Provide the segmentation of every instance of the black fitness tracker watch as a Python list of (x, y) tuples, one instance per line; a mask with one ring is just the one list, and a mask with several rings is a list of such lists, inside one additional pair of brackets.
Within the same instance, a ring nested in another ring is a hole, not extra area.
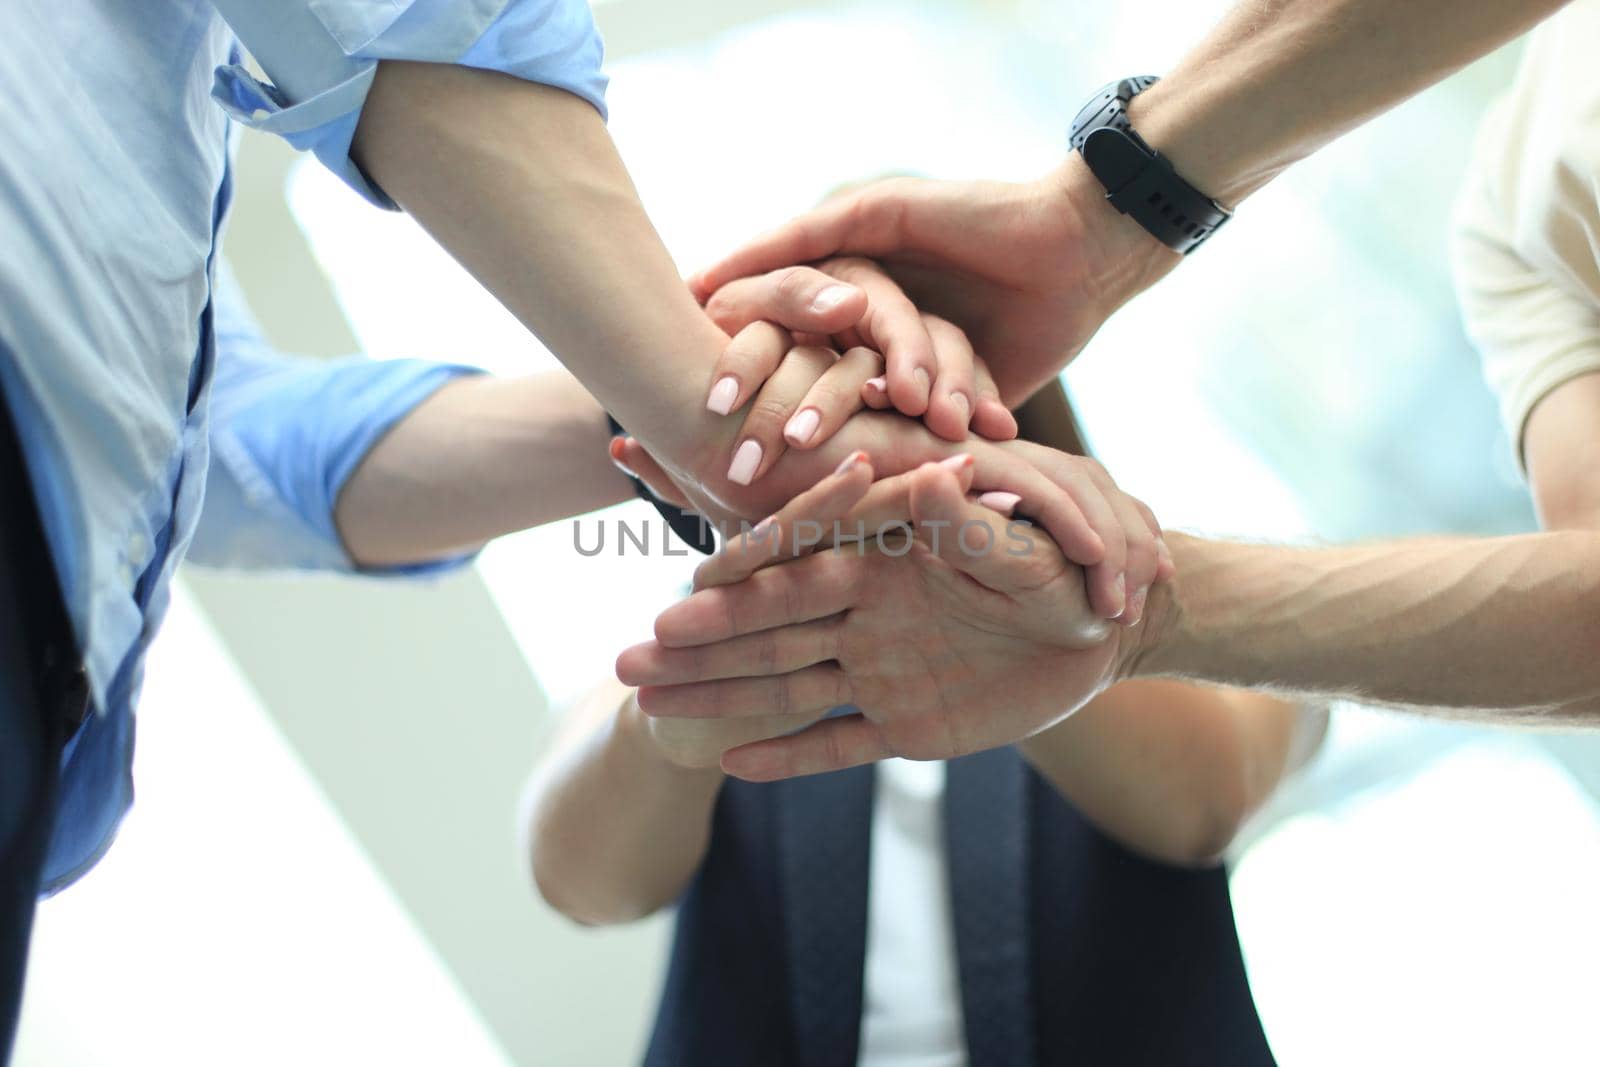
[(1120, 212), (1128, 215), (1164, 244), (1183, 255), (1196, 249), (1231, 217), (1231, 213), (1184, 180), (1165, 159), (1132, 128), (1126, 109), (1132, 98), (1159, 80), (1154, 76), (1138, 76), (1112, 83), (1098, 90), (1073, 121), (1069, 138), (1071, 148), (1079, 151), (1089, 168), (1106, 190), (1106, 199)]
[[(642, 480), (632, 474), (628, 474), (637, 495), (651, 504), (661, 516), (668, 526), (680, 539), (700, 553), (709, 555), (715, 552), (716, 544), (712, 525), (696, 512), (678, 507), (662, 500), (655, 495)], [(626, 431), (608, 412), (607, 419), (613, 436), (625, 435)]]

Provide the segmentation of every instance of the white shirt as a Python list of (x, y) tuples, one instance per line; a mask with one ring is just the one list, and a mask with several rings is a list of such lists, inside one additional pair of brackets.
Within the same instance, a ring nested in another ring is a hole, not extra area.
[(1500, 399), (1503, 421), (1520, 457), (1525, 422), (1537, 403), (1554, 388), (1579, 375), (1600, 371), (1600, 77), (1594, 67), (1600, 43), (1600, 0), (1578, 0), (1532, 32), (1512, 89), (1494, 105), (1481, 127), (1469, 176), (1458, 203), (1451, 258), (1467, 330), (1480, 352), (1487, 379)]
[(967, 1061), (943, 825), (943, 804), (947, 766), (942, 762), (916, 762), (895, 758), (878, 763), (872, 821), (863, 1007), (859, 1067), (966, 1067)]

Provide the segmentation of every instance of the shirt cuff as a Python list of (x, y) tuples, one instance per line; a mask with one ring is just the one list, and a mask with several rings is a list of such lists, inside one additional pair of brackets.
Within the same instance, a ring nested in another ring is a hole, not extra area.
[(317, 554), (338, 564), (332, 569), (388, 576), (426, 576), (453, 569), (474, 559), (477, 551), (410, 564), (366, 568), (352, 561), (335, 525), (335, 505), (346, 483), (371, 450), (398, 422), (449, 381), (464, 375), (482, 373), (475, 368), (413, 360), (374, 362), (356, 356), (296, 377), (232, 416), (216, 429), (215, 451), (247, 499), (272, 498), (327, 548)]
[(282, 0), (268, 5), (256, 0), (217, 0), (218, 8), (273, 82), (263, 82), (246, 70), (239, 55), (216, 71), (212, 96), (239, 124), (283, 136), (294, 148), (310, 151), (371, 203), (391, 210), (397, 207), (349, 158), (350, 146), (380, 59), (448, 63), (490, 70), (568, 91), (588, 101), (605, 118), (606, 77), (600, 72), (604, 49), (585, 0), (337, 0)]

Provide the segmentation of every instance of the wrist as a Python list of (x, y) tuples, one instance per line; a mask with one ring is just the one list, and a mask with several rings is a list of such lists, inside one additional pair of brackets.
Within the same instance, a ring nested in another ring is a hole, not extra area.
[(1114, 668), (1116, 680), (1122, 681), (1134, 678), (1184, 675), (1183, 654), (1188, 638), (1182, 591), (1185, 561), (1193, 561), (1194, 550), (1201, 542), (1185, 535), (1169, 532), (1163, 535), (1177, 567), (1174, 576), (1152, 585), (1140, 625), (1120, 628), (1120, 644)]
[[(1259, 119), (1254, 114), (1262, 109), (1241, 108), (1219, 101), (1211, 103), (1215, 95), (1193, 77), (1182, 74), (1164, 79), (1133, 98), (1127, 108), (1128, 119), (1142, 139), (1168, 160), (1183, 179), (1229, 211), (1287, 167), (1292, 160), (1266, 161), (1255, 160), (1237, 139), (1247, 135), (1246, 124)], [(1227, 122), (1218, 121), (1225, 113), (1231, 116)]]
[(1041, 181), (1042, 194), (1053, 204), (1051, 210), (1066, 220), (1072, 254), (1088, 257), (1085, 279), (1088, 298), (1096, 305), (1102, 320), (1171, 271), (1183, 259), (1132, 219), (1120, 212), (1107, 200), (1105, 189), (1078, 153), (1073, 152)]
[(664, 742), (652, 725), (652, 721), (639, 707), (636, 689), (631, 691), (616, 715), (613, 734), (616, 741), (631, 754), (630, 765), (646, 764), (661, 774), (687, 781), (721, 781), (723, 774), (715, 762), (706, 767), (702, 752), (689, 746), (675, 746)]

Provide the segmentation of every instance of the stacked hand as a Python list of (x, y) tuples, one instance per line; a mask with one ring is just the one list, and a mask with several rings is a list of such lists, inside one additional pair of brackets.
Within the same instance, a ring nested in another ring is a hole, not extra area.
[[(1069, 561), (1087, 569), (1091, 605), (1104, 618), (1138, 622), (1145, 593), (1163, 568), (1159, 527), (1146, 507), (1120, 491), (1099, 464), (1013, 441), (967, 437), (958, 446), (897, 411), (861, 411), (862, 406), (888, 406), (863, 375), (877, 366), (876, 350), (906, 337), (880, 309), (899, 292), (868, 263), (830, 263), (832, 273), (807, 269), (779, 272), (741, 283), (717, 313), (738, 335), (706, 384), (712, 407), (733, 416), (692, 469), (661, 464), (636, 445), (622, 440), (613, 443), (613, 459), (650, 482), (659, 494), (735, 531), (741, 519), (770, 514), (855, 451), (868, 452), (880, 475), (893, 476), (962, 452), (974, 457), (974, 491), (1043, 525)], [(937, 319), (917, 316), (914, 323), (938, 358), (943, 381), (971, 382), (973, 426), (996, 439), (1015, 435), (1015, 421), (999, 410), (987, 372), (960, 331)], [(958, 439), (966, 434), (964, 420), (943, 429)], [(817, 343), (821, 339), (846, 347), (843, 357)], [(801, 336), (793, 348), (790, 332), (771, 323), (781, 323)], [(809, 413), (802, 433), (795, 433), (795, 421)]]
[[(732, 775), (763, 780), (830, 770), (896, 755), (922, 759), (947, 758), (1013, 742), (1054, 724), (1112, 682), (1135, 646), (1137, 630), (1106, 626), (1087, 605), (1082, 575), (1045, 536), (1026, 526), (1011, 524), (970, 498), (971, 463), (931, 464), (872, 486), (869, 462), (861, 456), (700, 567), (694, 593), (658, 618), (656, 639), (623, 652), (616, 667), (621, 681), (641, 687), (637, 701), (662, 738), (693, 736), (703, 760), (724, 748), (720, 765)], [(861, 542), (794, 558), (806, 526), (877, 529), (899, 513), (911, 515), (915, 540)], [(816, 721), (840, 705), (853, 705), (858, 713)]]
[[(965, 420), (951, 398), (966, 391), (969, 380), (948, 368), (919, 328), (919, 316), (930, 314), (959, 327), (988, 364), (1003, 402), (1015, 406), (1075, 357), (1110, 314), (1177, 264), (1178, 257), (1104, 202), (1104, 191), (1076, 154), (1050, 175), (1026, 184), (890, 179), (838, 197), (744, 246), (689, 280), (696, 295), (725, 326), (743, 326), (741, 286), (768, 272), (843, 255), (872, 257), (910, 298), (874, 298), (873, 326), (887, 360), (889, 395), (900, 412), (927, 416), (937, 431)], [(918, 371), (929, 375), (934, 400), (928, 409)]]

